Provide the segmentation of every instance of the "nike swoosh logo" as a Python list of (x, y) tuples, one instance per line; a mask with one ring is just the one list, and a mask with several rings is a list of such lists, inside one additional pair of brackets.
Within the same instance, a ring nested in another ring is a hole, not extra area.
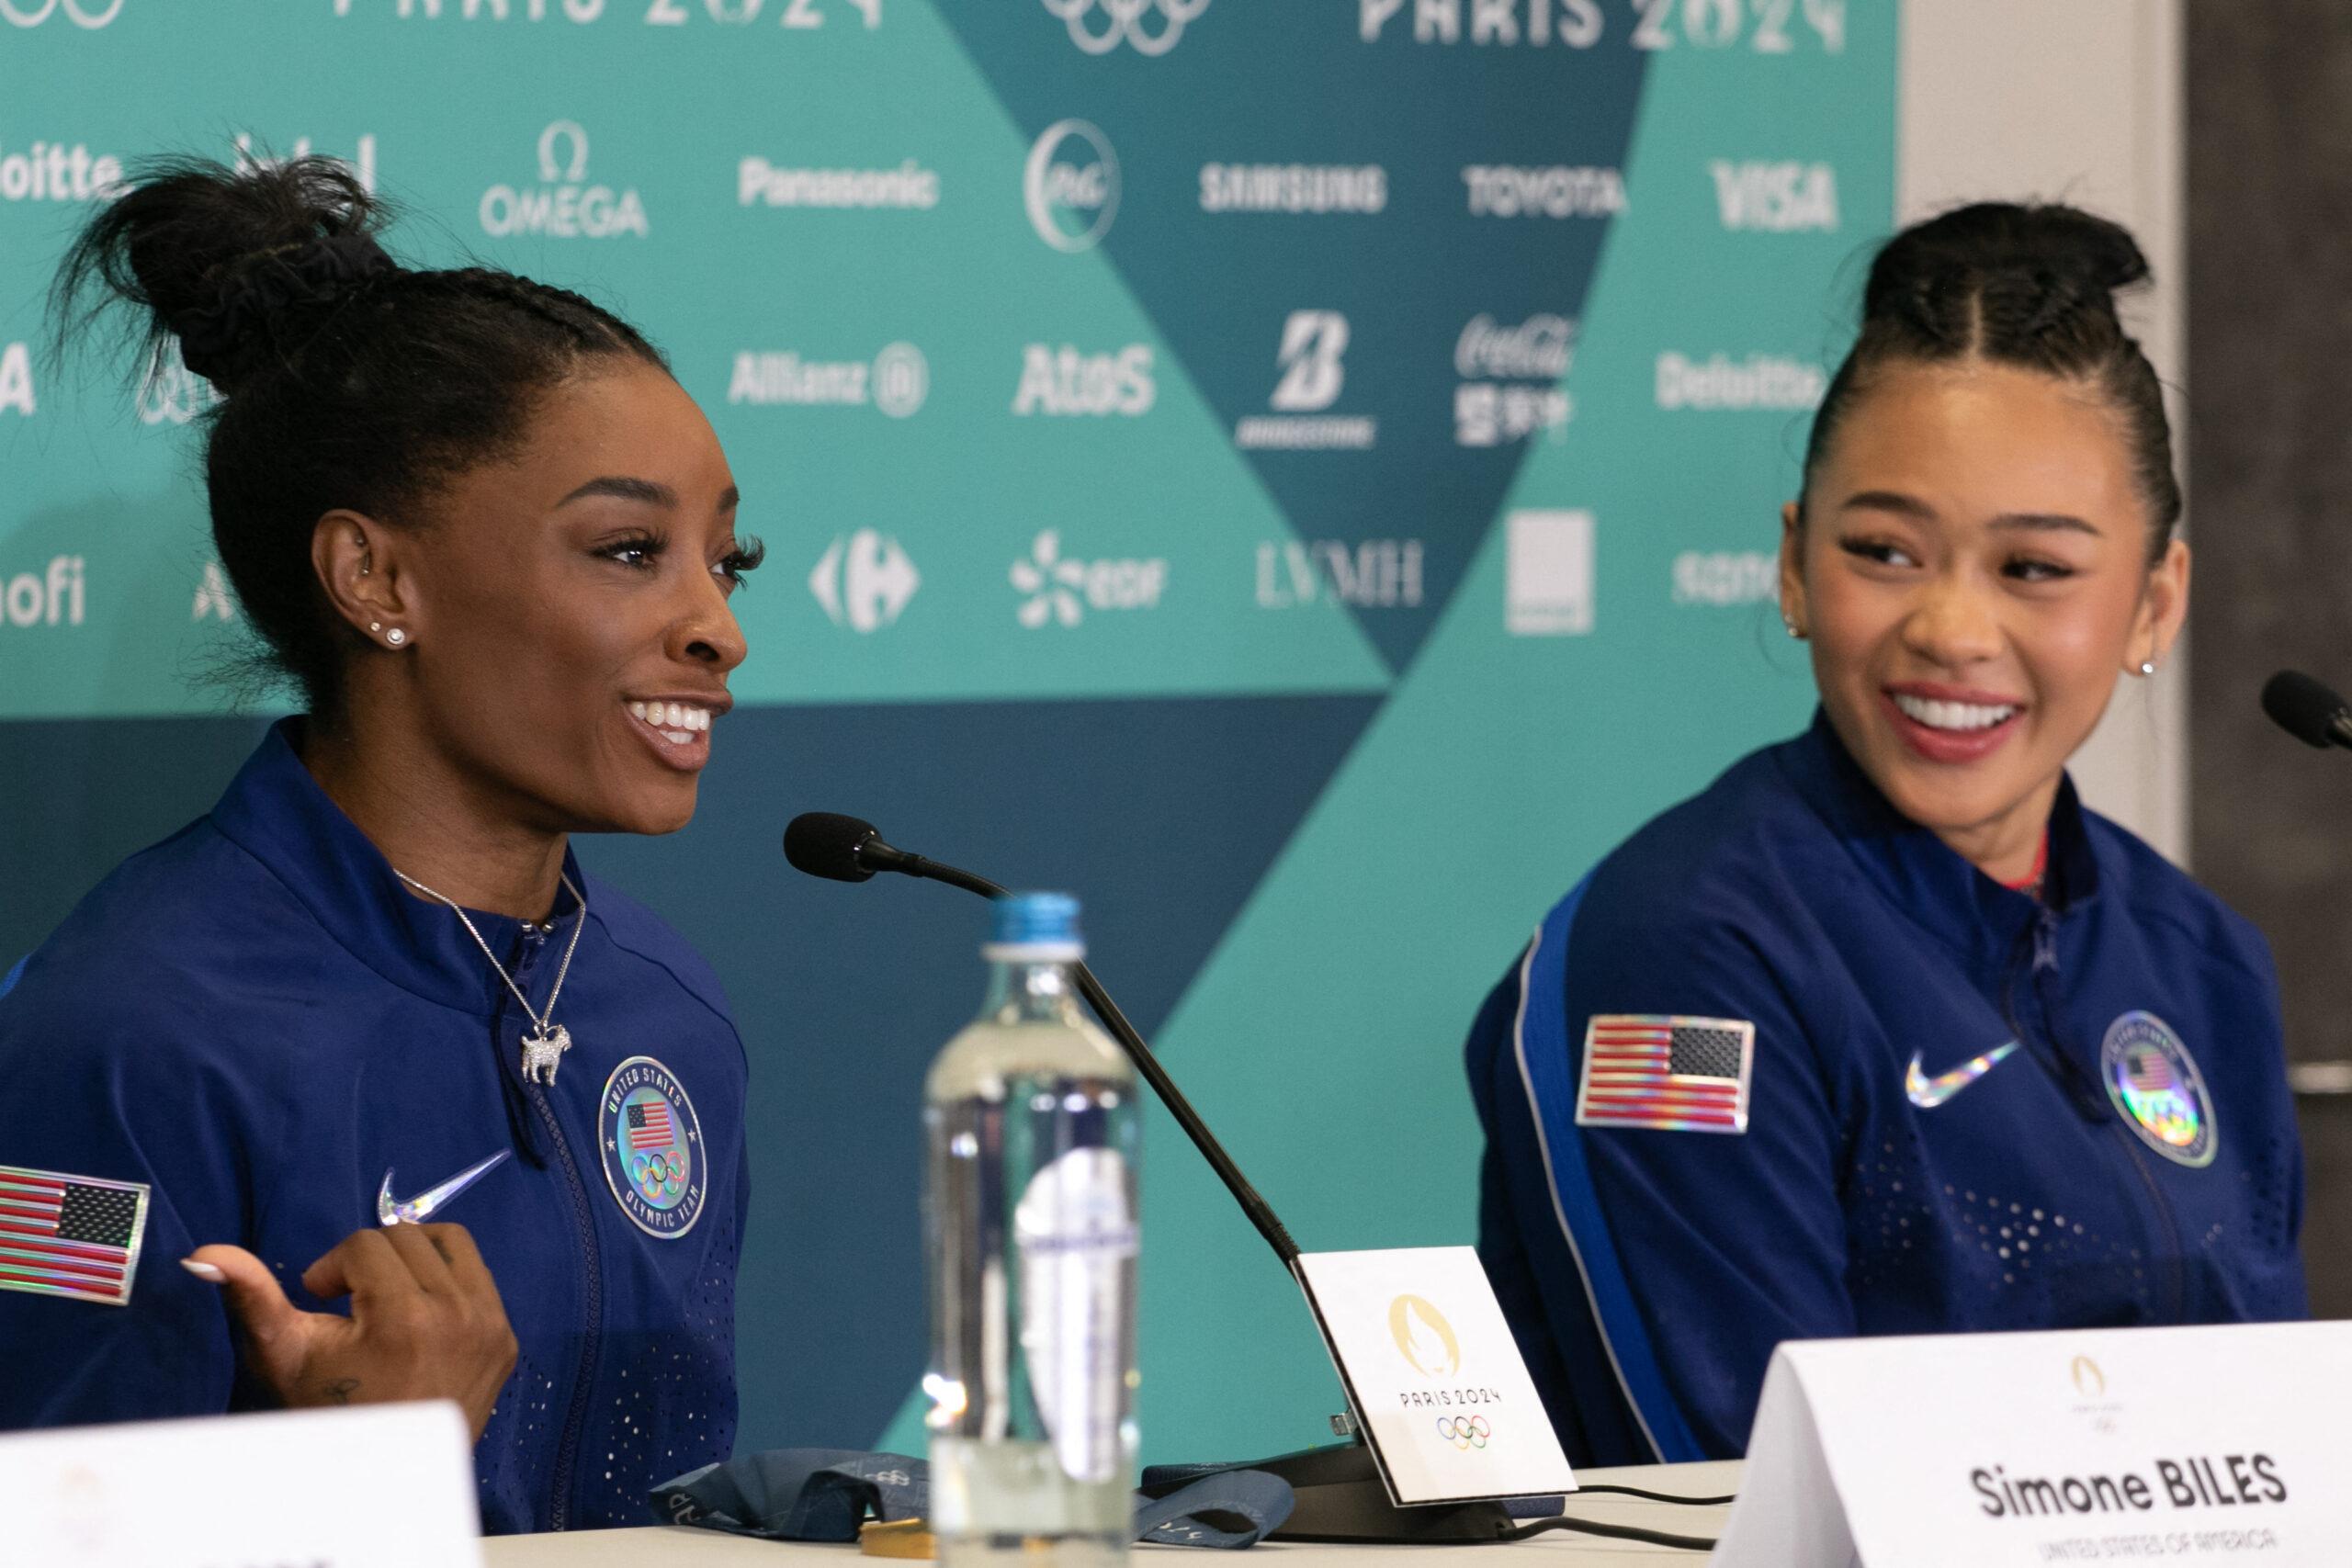
[(406, 1201), (396, 1201), (392, 1195), (394, 1170), (388, 1168), (377, 1201), (377, 1214), (380, 1227), (402, 1224), (423, 1224), (507, 1158), (512, 1150), (503, 1149)]
[(1905, 1076), (1905, 1094), (1913, 1105), (1924, 1110), (1938, 1108), (1984, 1076), (2018, 1048), (2018, 1042), (2011, 1041), (1930, 1079), (1923, 1072), (1922, 1053), (1915, 1051)]

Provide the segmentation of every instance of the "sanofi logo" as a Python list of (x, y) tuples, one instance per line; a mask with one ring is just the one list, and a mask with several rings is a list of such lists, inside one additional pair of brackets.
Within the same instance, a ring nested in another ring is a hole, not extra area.
[(1086, 121), (1071, 118), (1050, 125), (1033, 145), (1024, 167), (1023, 185), (1025, 209), (1035, 233), (1049, 246), (1071, 254), (1091, 249), (1107, 234), (1115, 217), (1120, 198), (1120, 169), (1110, 141), (1100, 130)]

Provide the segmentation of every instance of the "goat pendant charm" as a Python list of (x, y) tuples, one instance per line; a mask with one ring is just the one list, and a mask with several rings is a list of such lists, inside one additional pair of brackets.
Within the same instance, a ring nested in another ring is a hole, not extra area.
[(552, 1085), (562, 1055), (571, 1047), (571, 1040), (565, 1026), (550, 1023), (524, 1037), (522, 1041), (522, 1076), (526, 1082)]

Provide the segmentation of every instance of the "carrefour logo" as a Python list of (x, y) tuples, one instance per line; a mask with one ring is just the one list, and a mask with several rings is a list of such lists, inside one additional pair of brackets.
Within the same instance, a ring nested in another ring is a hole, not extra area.
[(846, 625), (860, 634), (869, 634), (893, 624), (922, 584), (919, 571), (896, 539), (865, 527), (845, 537), (835, 537), (812, 571), (808, 586), (834, 625)]
[(126, 0), (0, 0), (0, 17), (19, 28), (36, 28), (57, 17), (86, 30), (107, 28), (122, 13)]
[(1026, 213), (1038, 237), (1056, 250), (1076, 254), (1099, 244), (1115, 218), (1120, 197), (1120, 175), (1116, 155), (1103, 132), (1087, 121), (1071, 118), (1052, 124), (1034, 143), (1024, 167), (1023, 188)]
[(480, 201), (479, 217), (483, 231), (498, 238), (518, 234), (599, 238), (628, 234), (644, 237), (648, 231), (647, 216), (638, 191), (586, 183), (591, 144), (586, 130), (577, 122), (558, 119), (542, 130), (537, 146), (539, 186), (521, 188), (503, 184), (488, 188)]

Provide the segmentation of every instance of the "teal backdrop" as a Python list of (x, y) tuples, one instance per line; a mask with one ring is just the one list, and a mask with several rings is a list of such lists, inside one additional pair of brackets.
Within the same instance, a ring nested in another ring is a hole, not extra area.
[[(205, 677), (241, 627), (207, 535), (197, 445), (210, 391), (167, 357), (127, 389), (107, 361), (44, 362), (42, 297), (65, 239), (139, 154), (336, 155), (405, 209), (393, 247), (416, 265), (479, 258), (595, 296), (657, 339), (722, 436), (770, 562), (738, 603), (751, 644), (693, 827), (672, 839), (583, 843), (583, 859), (668, 914), (727, 980), (752, 1064), (755, 1190), (740, 1282), (744, 1444), (902, 1442), (923, 1351), (917, 1199), (921, 1073), (979, 997), (981, 909), (944, 888), (805, 881), (775, 850), (785, 821), (812, 807), (870, 816), (897, 841), (1010, 882), (1081, 894), (1098, 969), (1308, 1248), (1471, 1241), (1478, 1137), (1458, 1058), (1468, 1019), (1547, 906), (1622, 835), (1750, 749), (1801, 727), (1812, 685), (1770, 607), (1777, 513), (1893, 194), (1896, 42), (1891, 0), (0, 0), (0, 967), (34, 944), (111, 863), (207, 808), (266, 718)], [(1295, 1291), (1164, 1118), (1149, 1127), (1141, 1406), (1149, 1459), (1236, 1458), (1317, 1441), (1342, 1398)]]

